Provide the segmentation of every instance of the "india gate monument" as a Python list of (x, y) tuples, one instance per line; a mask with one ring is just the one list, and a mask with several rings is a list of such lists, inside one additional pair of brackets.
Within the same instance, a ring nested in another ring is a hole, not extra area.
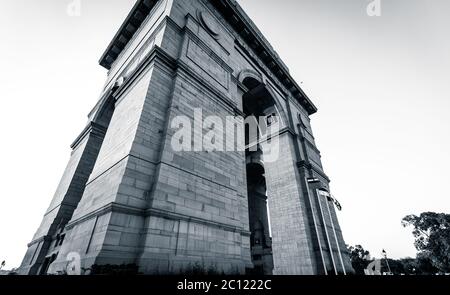
[[(320, 275), (348, 274), (353, 271), (336, 213), (340, 206), (330, 193), (329, 180), (323, 169), (310, 124), (310, 116), (317, 112), (317, 108), (291, 76), (288, 68), (235, 0), (138, 0), (101, 57), (100, 65), (108, 70), (107, 78), (98, 100), (89, 113), (87, 125), (71, 145), (71, 157), (54, 196), (28, 248), (19, 270), (19, 274), (64, 274), (71, 257), (77, 256), (82, 270), (105, 265), (111, 266), (134, 265), (141, 274), (183, 274), (194, 266), (226, 274)], [(252, 131), (249, 118), (259, 118), (257, 132)]]

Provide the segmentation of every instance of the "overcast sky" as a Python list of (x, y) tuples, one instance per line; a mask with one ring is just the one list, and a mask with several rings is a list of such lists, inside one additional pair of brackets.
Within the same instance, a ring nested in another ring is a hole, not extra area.
[[(370, 0), (241, 0), (240, 3), (290, 68), (291, 73), (320, 110), (311, 118), (318, 146), (322, 153), (325, 170), (332, 180), (331, 190), (344, 207), (339, 216), (345, 239), (348, 244), (361, 244), (378, 257), (384, 247), (390, 256), (397, 258), (415, 255), (411, 230), (401, 227), (401, 218), (408, 214), (435, 211), (450, 213), (450, 200), (447, 186), (450, 175), (450, 31), (450, 2), (445, 0), (382, 0), (381, 17), (369, 17), (365, 11)], [(82, 0), (81, 17), (70, 17), (66, 12), (70, 0), (0, 0), (0, 34), (2, 38), (0, 49), (0, 83), (1, 89), (0, 128), (2, 139), (0, 173), (1, 188), (0, 203), (0, 260), (7, 260), (6, 268), (17, 267), (52, 198), (70, 155), (69, 145), (86, 125), (88, 113), (97, 100), (107, 72), (98, 65), (98, 60), (135, 1)]]

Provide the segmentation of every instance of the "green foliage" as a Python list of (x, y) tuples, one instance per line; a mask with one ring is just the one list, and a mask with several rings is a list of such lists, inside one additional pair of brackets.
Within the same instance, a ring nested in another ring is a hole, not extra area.
[(381, 272), (388, 272), (389, 268), (394, 275), (433, 275), (439, 272), (436, 268), (432, 266), (431, 261), (427, 258), (418, 256), (416, 259), (412, 258), (405, 258), (396, 260), (392, 259), (388, 259), (389, 267), (388, 269), (387, 265), (386, 260), (382, 260), (381, 268)]
[[(390, 259), (381, 259), (381, 273), (386, 273), (391, 272), (395, 275), (432, 275), (440, 272), (432, 264), (430, 259), (427, 257), (419, 254), (416, 258)], [(356, 275), (364, 275), (364, 269), (374, 260), (370, 258), (370, 252), (366, 250), (360, 245), (355, 246), (348, 246), (352, 265)]]
[(436, 269), (442, 272), (450, 272), (450, 214), (426, 212), (419, 215), (409, 215), (402, 219), (402, 224), (404, 227), (411, 226), (413, 227), (413, 234), (415, 238), (415, 248), (419, 251), (418, 258), (421, 262), (423, 268), (429, 271)]
[(364, 271), (367, 267), (371, 261), (370, 259), (370, 255), (369, 251), (365, 250), (361, 245), (358, 245), (354, 246), (347, 246), (351, 261), (353, 269), (355, 270), (355, 274), (358, 275), (364, 275)]

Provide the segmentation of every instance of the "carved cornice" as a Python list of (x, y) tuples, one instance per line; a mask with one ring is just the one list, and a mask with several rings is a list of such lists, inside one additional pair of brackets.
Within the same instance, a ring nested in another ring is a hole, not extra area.
[(178, 220), (190, 221), (202, 224), (213, 226), (218, 228), (222, 228), (228, 231), (237, 232), (243, 235), (251, 236), (249, 232), (239, 227), (223, 223), (212, 221), (205, 219), (191, 216), (191, 217), (181, 214), (164, 210), (152, 208), (146, 210), (122, 204), (114, 203), (110, 203), (94, 211), (89, 213), (82, 217), (76, 220), (71, 221), (66, 227), (67, 231), (71, 229), (77, 225), (90, 219), (99, 216), (112, 212), (114, 212), (145, 217), (151, 216), (155, 216)]
[(81, 133), (70, 146), (73, 150), (75, 150), (81, 142), (85, 139), (87, 135), (91, 134), (95, 136), (104, 136), (106, 132), (107, 129), (99, 124), (96, 123), (91, 121), (88, 124), (83, 130)]
[(35, 244), (43, 241), (46, 242), (51, 242), (52, 238), (50, 236), (46, 235), (41, 237), (40, 237), (34, 240), (27, 244), (27, 247), (30, 247)]
[(122, 96), (126, 91), (147, 67), (149, 65), (152, 63), (160, 65), (171, 70), (176, 70), (176, 60), (174, 59), (158, 46), (154, 45), (150, 51), (143, 59), (128, 75), (124, 80), (121, 86), (114, 91), (114, 96), (119, 104)]
[(223, 223), (213, 221), (201, 218), (190, 216), (186, 216), (186, 215), (159, 209), (153, 208), (146, 210), (146, 216), (155, 216), (162, 217), (175, 220), (183, 220), (188, 222), (190, 221), (201, 224), (212, 226), (223, 229), (229, 231), (241, 233), (243, 235), (250, 236), (250, 232), (243, 229), (239, 227)]
[(230, 109), (233, 110), (235, 115), (244, 116), (243, 112), (239, 110), (236, 104), (224, 94), (216, 89), (216, 88), (192, 70), (189, 65), (180, 60), (181, 59), (176, 60), (169, 55), (162, 49), (155, 45), (153, 48), (143, 60), (129, 75), (121, 86), (116, 90), (114, 95), (119, 103), (122, 95), (131, 84), (147, 66), (152, 63), (158, 63), (168, 68), (173, 71), (175, 75), (181, 75), (185, 72), (193, 81), (202, 86), (213, 94), (212, 98), (216, 99), (225, 106)]
[(300, 168), (307, 169), (313, 171), (323, 178), (328, 182), (330, 182), (331, 181), (327, 175), (319, 168), (313, 164), (309, 162), (305, 161), (302, 160), (297, 163), (297, 167)]
[(108, 69), (110, 69), (112, 65), (117, 58), (137, 31), (151, 11), (155, 6), (159, 0), (138, 0), (130, 12), (114, 37), (103, 54), (99, 61), (100, 65)]
[(135, 215), (140, 216), (144, 215), (144, 210), (142, 209), (126, 205), (115, 203), (110, 203), (93, 211), (75, 220), (70, 221), (66, 226), (65, 229), (69, 230), (77, 225), (90, 219), (95, 217), (104, 215), (110, 212), (114, 212), (123, 213), (131, 215)]
[[(318, 111), (316, 107), (291, 76), (288, 69), (269, 43), (251, 20), (235, 0), (210, 0), (210, 2), (229, 23), (237, 33), (256, 54), (260, 60), (261, 60), (292, 95), (305, 108), (309, 115), (313, 114)], [(110, 69), (112, 65), (133, 37), (134, 35), (155, 6), (158, 0), (138, 0), (101, 58), (99, 64), (106, 68)]]

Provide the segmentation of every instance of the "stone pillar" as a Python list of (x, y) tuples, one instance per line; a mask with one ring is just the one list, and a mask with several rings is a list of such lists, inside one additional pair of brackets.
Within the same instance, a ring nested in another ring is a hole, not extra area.
[(67, 253), (75, 252), (81, 255), (82, 267), (88, 268), (95, 264), (111, 264), (116, 265), (134, 263), (139, 249), (140, 233), (143, 227), (144, 215), (148, 200), (148, 192), (152, 186), (155, 169), (158, 160), (161, 141), (172, 83), (170, 73), (166, 73), (162, 66), (148, 65), (137, 79), (118, 90), (116, 94), (117, 101), (112, 118), (96, 163), (85, 189), (84, 194), (70, 221), (66, 227), (68, 231), (65, 242), (60, 251), (57, 259), (50, 268), (50, 272), (61, 271), (65, 266)]
[(302, 190), (300, 176), (297, 167), (292, 135), (288, 132), (284, 132), (279, 136), (280, 156), (278, 160), (274, 162), (265, 162), (267, 185), (267, 191), (270, 214), (272, 233), (272, 243), (274, 266), (274, 274), (279, 275), (311, 275), (316, 273), (316, 258), (312, 246), (312, 240), (309, 225), (309, 221), (306, 209), (306, 200)]
[[(173, 273), (181, 273), (194, 269), (212, 273), (226, 273), (231, 274), (244, 273), (246, 267), (251, 267), (248, 216), (248, 205), (245, 190), (245, 153), (236, 151), (225, 152), (218, 151), (208, 152), (203, 149), (199, 151), (174, 151), (171, 140), (177, 129), (167, 128), (162, 149), (161, 159), (157, 166), (155, 184), (150, 192), (150, 199), (146, 213), (142, 249), (138, 259), (141, 272), (154, 274)], [(200, 127), (192, 131), (192, 141), (202, 141), (202, 135), (206, 135), (208, 129), (203, 126), (203, 119), (212, 115), (220, 117), (226, 123), (225, 116), (235, 116), (233, 108), (219, 103), (220, 98), (210, 91), (205, 82), (195, 77), (188, 67), (179, 68), (175, 77), (167, 125), (171, 123), (176, 116), (186, 116), (194, 127), (196, 108), (201, 108), (203, 113), (199, 115)], [(217, 125), (215, 131), (221, 129)]]
[(106, 128), (101, 125), (91, 122), (75, 142), (72, 146), (73, 150), (69, 162), (51, 203), (34, 237), (32, 242), (28, 245), (28, 249), (19, 270), (19, 274), (38, 274), (39, 270), (45, 259), (54, 246), (54, 236), (56, 232), (64, 227), (71, 218), (73, 213), (79, 202), (84, 191), (85, 185), (94, 165), (103, 140)]

